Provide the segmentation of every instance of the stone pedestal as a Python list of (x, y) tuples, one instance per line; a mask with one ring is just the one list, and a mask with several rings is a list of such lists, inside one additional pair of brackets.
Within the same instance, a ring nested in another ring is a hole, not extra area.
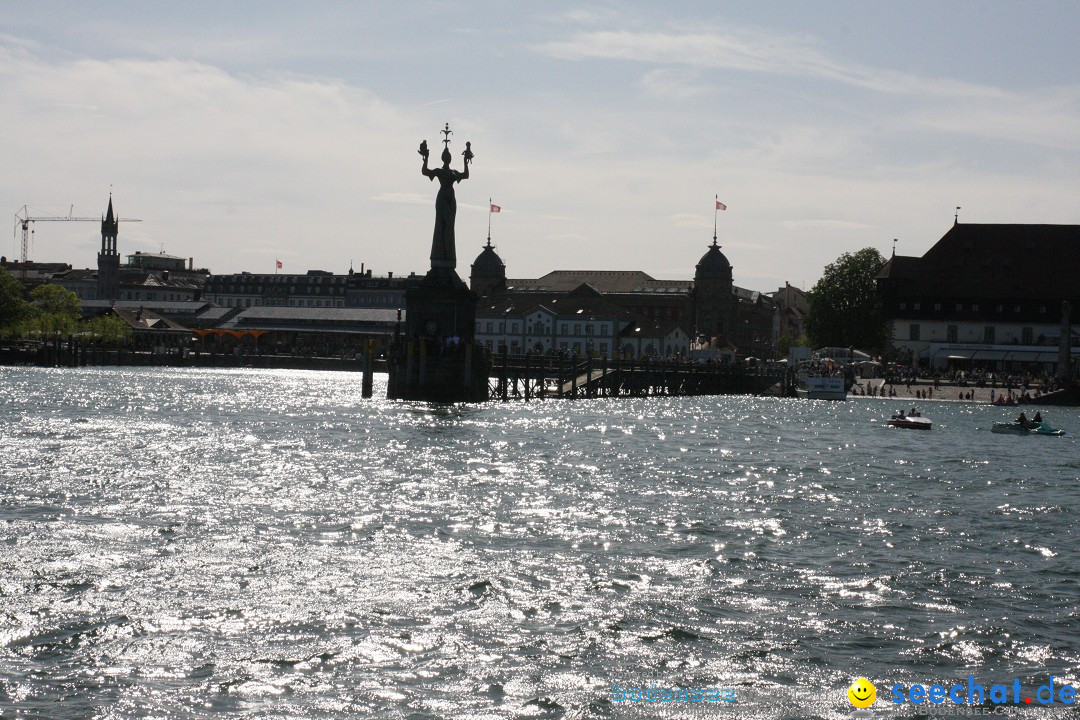
[(477, 298), (458, 277), (452, 268), (432, 268), (420, 286), (408, 290), (406, 296), (406, 327), (388, 364), (388, 398), (440, 402), (481, 402), (489, 399), (488, 382), (490, 359), (485, 349), (473, 344)]
[(428, 273), (420, 286), (408, 290), (406, 294), (406, 339), (421, 339), (438, 344), (450, 343), (456, 337), (459, 343), (473, 340), (475, 329), (475, 316), (477, 297), (465, 284), (452, 269), (436, 268)]

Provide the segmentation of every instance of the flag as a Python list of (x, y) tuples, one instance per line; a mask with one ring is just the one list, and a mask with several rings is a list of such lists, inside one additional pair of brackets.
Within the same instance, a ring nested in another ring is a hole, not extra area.
[(716, 200), (716, 209), (719, 210), (726, 210), (727, 206), (723, 203), (718, 200)]
[(281, 269), (283, 268), (283, 264), (282, 261), (278, 260), (276, 260), (276, 269)]
[(501, 212), (501, 206), (495, 204), (491, 204), (490, 207), (490, 212), (493, 213), (497, 213)]

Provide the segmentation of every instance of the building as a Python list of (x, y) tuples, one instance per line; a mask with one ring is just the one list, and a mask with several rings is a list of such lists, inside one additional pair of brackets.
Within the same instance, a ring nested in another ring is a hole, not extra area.
[(633, 325), (633, 316), (590, 285), (582, 284), (570, 292), (529, 293), (511, 294), (504, 298), (482, 298), (476, 310), (475, 340), (492, 352), (506, 352), (516, 355), (528, 352), (546, 353), (557, 352), (579, 356), (592, 355), (611, 358), (620, 353), (623, 331)]
[(195, 269), (193, 260), (161, 253), (144, 253), (139, 251), (127, 256), (126, 264), (121, 264), (118, 249), (119, 219), (115, 216), (111, 195), (107, 211), (101, 220), (102, 244), (97, 256), (97, 269), (73, 269), (68, 265), (53, 274), (48, 281), (73, 291), (83, 302), (84, 308), (107, 307), (118, 301), (131, 301), (144, 304), (159, 312), (164, 306), (154, 306), (161, 303), (194, 302), (200, 299), (209, 271), (205, 269)]
[(770, 294), (776, 306), (779, 317), (778, 342), (784, 337), (789, 345), (797, 344), (806, 332), (805, 325), (806, 319), (809, 313), (809, 303), (806, 292), (785, 282), (785, 286)]
[(233, 312), (214, 325), (194, 330), (200, 338), (200, 349), (207, 351), (230, 351), (237, 347), (265, 353), (353, 356), (366, 350), (372, 341), (374, 351), (379, 354), (386, 352), (393, 336), (404, 320), (403, 312), (396, 309), (327, 307), (252, 306)]
[(338, 275), (327, 271), (311, 270), (304, 274), (256, 274), (245, 272), (236, 274), (211, 276), (206, 283), (205, 295), (208, 300), (223, 307), (367, 308), (404, 309), (406, 289), (420, 280), (414, 275), (404, 278), (395, 278), (392, 272), (384, 277), (373, 277), (371, 270), (364, 271), (362, 266), (361, 272)]
[[(470, 288), (482, 298), (477, 313), (476, 337), (495, 351), (504, 344), (510, 349), (575, 352), (579, 354), (665, 356), (687, 356), (691, 345), (738, 346), (740, 356), (772, 357), (782, 328), (778, 302), (768, 295), (734, 286), (732, 268), (715, 239), (696, 266), (694, 280), (659, 280), (641, 271), (555, 270), (537, 279), (507, 279), (505, 264), (488, 241), (472, 266)], [(529, 335), (528, 326), (547, 328)], [(558, 306), (557, 298), (566, 299)]]
[(248, 272), (225, 275), (211, 275), (205, 288), (206, 299), (222, 307), (282, 307), (345, 308), (348, 275), (335, 275), (329, 272), (310, 269), (306, 274), (255, 274)]
[(1062, 328), (1063, 302), (1080, 308), (1080, 226), (1057, 225), (970, 224), (957, 222), (923, 257), (892, 256), (876, 278), (892, 345), (918, 364), (938, 369), (983, 367), (1001, 370), (1027, 370), (1053, 372)]
[(163, 352), (169, 348), (186, 348), (191, 344), (192, 332), (187, 328), (144, 308), (132, 308), (112, 307), (107, 312), (114, 314), (123, 320), (131, 330), (133, 348)]
[(71, 270), (71, 265), (64, 263), (49, 263), (30, 261), (23, 262), (16, 260), (9, 261), (6, 257), (0, 257), (0, 267), (6, 268), (16, 279), (20, 280), (28, 291), (33, 289), (39, 285), (50, 282), (55, 274)]

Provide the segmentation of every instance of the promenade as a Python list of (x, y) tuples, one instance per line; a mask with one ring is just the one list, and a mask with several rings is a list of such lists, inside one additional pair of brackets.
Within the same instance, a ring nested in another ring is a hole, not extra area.
[[(979, 404), (990, 404), (992, 399), (1008, 392), (1004, 387), (978, 387), (972, 384), (965, 386), (941, 383), (936, 388), (931, 380), (922, 380), (909, 386), (903, 383), (890, 386), (897, 394), (893, 397), (889, 397), (889, 386), (882, 392), (881, 387), (886, 384), (885, 379), (860, 379), (856, 385), (867, 391), (867, 397), (871, 397), (869, 388), (875, 387), (879, 390), (876, 399), (892, 400), (899, 401), (903, 404), (916, 404), (929, 401), (938, 402), (965, 402)], [(1020, 394), (1015, 388), (1013, 392), (1014, 398)], [(1033, 397), (1035, 392), (1029, 388), (1029, 392)], [(1029, 404), (1038, 404), (1035, 398)], [(920, 391), (924, 397), (916, 397)], [(970, 392), (972, 399), (966, 399)], [(849, 397), (855, 396), (849, 393)]]

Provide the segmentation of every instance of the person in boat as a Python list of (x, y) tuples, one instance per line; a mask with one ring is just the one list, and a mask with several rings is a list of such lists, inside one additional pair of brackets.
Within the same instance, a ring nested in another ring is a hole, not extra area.
[(1041, 412), (1038, 410), (1032, 420), (1033, 426), (1039, 426), (1042, 422)]
[(1028, 421), (1025, 412), (1021, 411), (1021, 412), (1016, 421), (1021, 427), (1028, 428)]
[(917, 409), (913, 407), (908, 414), (908, 417), (920, 417), (921, 415), (917, 410)]
[(894, 419), (901, 419), (901, 420), (905, 418), (905, 412), (901, 409), (894, 415)]

